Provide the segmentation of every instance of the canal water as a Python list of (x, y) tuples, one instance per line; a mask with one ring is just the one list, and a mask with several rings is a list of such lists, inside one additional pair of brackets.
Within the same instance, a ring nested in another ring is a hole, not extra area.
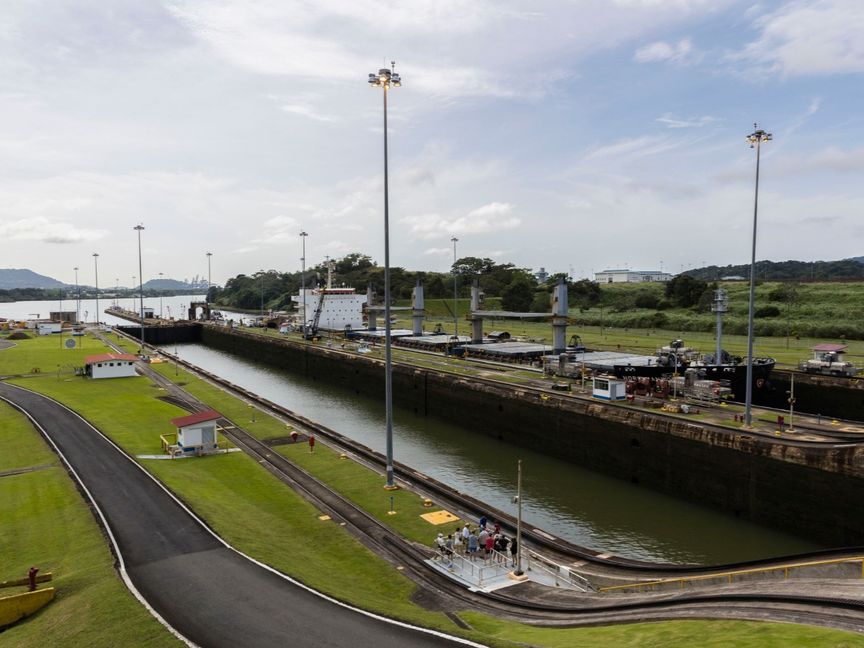
[[(632, 558), (670, 562), (717, 564), (792, 554), (821, 548), (809, 542), (775, 531), (558, 460), (491, 439), (485, 435), (396, 408), (394, 415), (394, 458), (495, 507), (516, 514), (511, 501), (516, 489), (516, 461), (523, 459), (523, 514), (527, 523), (583, 546)], [(244, 358), (194, 344), (177, 346), (181, 357), (381, 452), (385, 451), (383, 402), (358, 396), (352, 390), (308, 380), (301, 375), (251, 363)], [(62, 309), (60, 301), (0, 303), (0, 318), (47, 317), (49, 312)], [(178, 317), (197, 296), (146, 297), (143, 303), (168, 317)], [(95, 320), (95, 300), (63, 300), (62, 310), (80, 309), (81, 319)], [(103, 313), (100, 320), (109, 324), (129, 324), (125, 321)], [(120, 307), (138, 310), (129, 297), (119, 300)], [(101, 298), (99, 306), (103, 309), (116, 303), (110, 298)]]
[[(523, 516), (527, 523), (582, 546), (632, 558), (679, 563), (717, 564), (785, 555), (819, 549), (818, 545), (616, 479), (549, 457), (500, 442), (479, 433), (397, 408), (394, 414), (394, 458), (465, 493), (515, 515), (512, 499), (516, 490), (516, 460), (523, 460)], [(196, 344), (177, 345), (180, 357), (383, 453), (385, 446), (384, 402), (358, 396), (351, 390), (310, 380), (294, 373), (252, 363), (238, 356)]]
[[(11, 319), (48, 318), (51, 311), (75, 311), (79, 313), (81, 321), (95, 322), (96, 299), (81, 299), (79, 303), (74, 299), (58, 300), (27, 301), (13, 302), (0, 302), (0, 317)], [(189, 303), (193, 301), (203, 301), (205, 295), (180, 295), (182, 296), (144, 297), (144, 306), (154, 309), (156, 315), (162, 313), (164, 317), (185, 318)], [(99, 300), (99, 308), (103, 311), (98, 321), (112, 325), (130, 325), (130, 322), (103, 312), (107, 308), (117, 306), (137, 313), (139, 308), (139, 297), (125, 297), (117, 299), (103, 295)]]

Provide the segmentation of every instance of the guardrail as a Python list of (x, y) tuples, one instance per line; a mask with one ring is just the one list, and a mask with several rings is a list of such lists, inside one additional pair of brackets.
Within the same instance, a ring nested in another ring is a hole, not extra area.
[(723, 580), (733, 584), (735, 577), (740, 576), (778, 572), (783, 571), (783, 580), (787, 580), (791, 571), (807, 568), (853, 563), (861, 563), (860, 578), (864, 578), (864, 556), (846, 558), (800, 562), (781, 565), (753, 568), (716, 573), (639, 582), (602, 587), (597, 589), (598, 592), (606, 592), (620, 590), (650, 588), (655, 589), (661, 586), (673, 585), (678, 584), (680, 589), (684, 589), (685, 585), (700, 581)]
[[(526, 553), (529, 558), (527, 570), (531, 570), (536, 568), (547, 573), (553, 579), (555, 586), (561, 586), (562, 583), (583, 592), (596, 591), (595, 587), (585, 578), (574, 572), (568, 567), (556, 563), (536, 552), (529, 550)], [(534, 562), (529, 562), (532, 558)]]

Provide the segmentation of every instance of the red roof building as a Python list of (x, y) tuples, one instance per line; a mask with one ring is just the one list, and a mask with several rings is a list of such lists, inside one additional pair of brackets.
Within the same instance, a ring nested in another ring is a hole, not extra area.
[(84, 363), (88, 365), (102, 362), (119, 361), (137, 361), (138, 357), (132, 354), (117, 354), (108, 353), (104, 354), (87, 356)]
[(205, 410), (207, 411), (200, 412), (186, 416), (173, 419), (170, 421), (174, 426), (180, 428), (205, 422), (217, 420), (223, 417), (222, 415), (214, 410)]

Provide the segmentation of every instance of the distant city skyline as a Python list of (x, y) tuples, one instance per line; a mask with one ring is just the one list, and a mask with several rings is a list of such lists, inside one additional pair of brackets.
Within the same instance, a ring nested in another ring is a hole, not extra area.
[(31, 269), (64, 282), (93, 284), (93, 253), (98, 251), (101, 286), (138, 273), (135, 225), (141, 222), (144, 278), (207, 276), (207, 252), (212, 252), (213, 283), (260, 270), (298, 271), (301, 254), (300, 230), (307, 231), (307, 266), (357, 251), (383, 262), (381, 93), (368, 90), (366, 76), (394, 60), (404, 84), (390, 93), (391, 263), (408, 269), (446, 271), (452, 261), (451, 237), (459, 237), (458, 257), (475, 256), (579, 277), (615, 267), (669, 271), (748, 262), (755, 159), (744, 140), (756, 122), (775, 137), (762, 151), (758, 259), (833, 260), (864, 255), (864, 188), (857, 179), (864, 168), (864, 117), (860, 112), (864, 49), (864, 3), (848, 0), (770, 2), (683, 0), (472, 1), (428, 0), (410, 3), (175, 0), (75, 4), (48, 0), (38, 3), (10, 3), (0, 20), (0, 267)]

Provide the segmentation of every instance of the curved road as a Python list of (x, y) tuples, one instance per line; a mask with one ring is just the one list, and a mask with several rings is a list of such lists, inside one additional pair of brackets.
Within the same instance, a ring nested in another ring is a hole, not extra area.
[(83, 419), (50, 398), (0, 382), (0, 397), (26, 412), (51, 441), (87, 491), (101, 513), (120, 552), (121, 569), (151, 608), (188, 641), (205, 647), (268, 646), (353, 647), (358, 646), (433, 647), (475, 644), (385, 621), (335, 603), (254, 562), (228, 547), (132, 460)]

